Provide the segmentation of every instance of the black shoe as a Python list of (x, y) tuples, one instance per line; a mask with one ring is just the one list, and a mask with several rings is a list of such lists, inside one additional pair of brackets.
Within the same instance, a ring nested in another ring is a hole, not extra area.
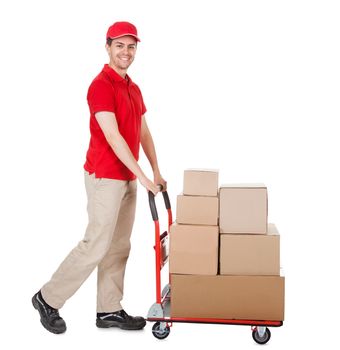
[(49, 331), (56, 334), (64, 333), (66, 330), (66, 325), (64, 320), (60, 316), (58, 310), (53, 308), (46, 303), (43, 299), (40, 291), (34, 295), (32, 299), (32, 303), (34, 308), (38, 310), (40, 315), (40, 320), (43, 326)]
[(118, 327), (125, 330), (137, 330), (141, 329), (145, 327), (146, 323), (145, 319), (142, 317), (137, 316), (137, 317), (130, 316), (123, 310), (111, 313), (97, 313), (97, 318), (96, 323), (97, 327), (101, 328)]

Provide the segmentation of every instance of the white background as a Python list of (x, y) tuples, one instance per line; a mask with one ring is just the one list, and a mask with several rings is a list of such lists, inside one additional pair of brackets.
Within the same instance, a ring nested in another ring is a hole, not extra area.
[[(161, 343), (152, 336), (150, 324), (141, 332), (125, 332), (117, 329), (101, 330), (95, 327), (96, 275), (92, 275), (60, 311), (68, 326), (67, 333), (57, 336), (49, 333), (40, 326), (37, 312), (31, 306), (31, 296), (46, 282), (62, 260), (83, 236), (87, 223), (86, 200), (82, 169), (89, 140), (89, 115), (86, 99), (87, 87), (108, 60), (104, 49), (106, 29), (116, 20), (127, 20), (136, 24), (142, 41), (129, 74), (141, 87), (148, 110), (147, 119), (155, 141), (161, 171), (168, 182), (168, 191), (175, 211), (175, 199), (182, 189), (183, 169), (193, 167), (219, 168), (221, 182), (263, 182), (268, 186), (269, 222), (275, 222), (281, 234), (281, 264), (286, 274), (286, 319), (282, 328), (272, 328), (272, 338), (267, 346), (273, 349), (285, 349), (289, 347), (330, 346), (338, 343), (339, 281), (339, 134), (340, 52), (339, 48), (340, 14), (338, 1), (221, 1), (84, 1), (1, 1), (0, 9), (1, 169), (1, 290), (0, 345), (2, 349), (26, 348), (47, 349), (140, 347), (145, 348), (188, 346), (199, 349), (210, 347), (215, 340), (224, 348), (251, 349), (256, 345), (251, 338), (250, 327), (174, 324), (169, 337)], [(126, 290), (123, 305), (128, 312), (145, 316), (155, 297), (154, 284), (153, 226), (148, 207), (146, 192), (140, 185), (138, 195), (138, 210), (133, 233), (131, 254), (126, 273)], [(139, 163), (148, 175), (152, 175), (143, 152)], [(159, 197), (159, 212), (164, 212), (164, 205)], [(166, 217), (162, 216), (162, 225), (166, 228)]]

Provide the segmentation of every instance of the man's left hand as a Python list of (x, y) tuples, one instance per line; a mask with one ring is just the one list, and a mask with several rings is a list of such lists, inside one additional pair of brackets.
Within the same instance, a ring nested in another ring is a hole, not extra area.
[(166, 191), (167, 189), (167, 184), (166, 179), (165, 181), (159, 172), (155, 172), (154, 175), (154, 183), (157, 185), (162, 185), (163, 187), (162, 192)]

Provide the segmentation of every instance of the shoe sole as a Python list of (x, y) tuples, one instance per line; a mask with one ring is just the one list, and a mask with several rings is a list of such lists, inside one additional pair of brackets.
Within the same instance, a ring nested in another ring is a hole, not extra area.
[(40, 317), (40, 321), (44, 328), (50, 332), (56, 334), (61, 334), (65, 332), (66, 330), (66, 328), (61, 330), (59, 329), (54, 328), (44, 322), (42, 317), (41, 316), (38, 304), (38, 302), (35, 297), (34, 295), (32, 299), (32, 304), (35, 309), (39, 312)]
[(142, 323), (137, 325), (130, 325), (122, 323), (116, 321), (112, 321), (106, 320), (97, 319), (96, 322), (96, 326), (99, 328), (106, 328), (117, 327), (124, 330), (139, 330), (144, 328), (146, 324), (146, 320)]

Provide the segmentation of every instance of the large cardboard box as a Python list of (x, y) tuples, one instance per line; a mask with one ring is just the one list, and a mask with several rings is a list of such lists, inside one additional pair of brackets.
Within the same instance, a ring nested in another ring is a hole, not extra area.
[(218, 226), (196, 225), (183, 225), (175, 223), (170, 226), (170, 246), (169, 265), (170, 273), (207, 275), (217, 275), (218, 261), (218, 254), (219, 232)]
[(177, 195), (177, 202), (176, 219), (177, 223), (181, 224), (214, 225), (218, 225), (218, 197), (198, 196), (193, 196)]
[(231, 184), (227, 185), (221, 185), (219, 192), (219, 217), (220, 233), (235, 233), (258, 234), (266, 234), (267, 226), (267, 187), (263, 184)]
[(284, 321), (284, 276), (211, 276), (183, 275), (171, 274), (171, 317), (210, 318), (232, 319)]
[(231, 275), (280, 275), (280, 237), (276, 227), (274, 224), (268, 224), (268, 231), (267, 235), (224, 234), (221, 234), (220, 239), (220, 274)]
[(186, 195), (213, 196), (218, 196), (218, 170), (208, 169), (188, 169), (184, 171), (183, 190), (183, 194)]

